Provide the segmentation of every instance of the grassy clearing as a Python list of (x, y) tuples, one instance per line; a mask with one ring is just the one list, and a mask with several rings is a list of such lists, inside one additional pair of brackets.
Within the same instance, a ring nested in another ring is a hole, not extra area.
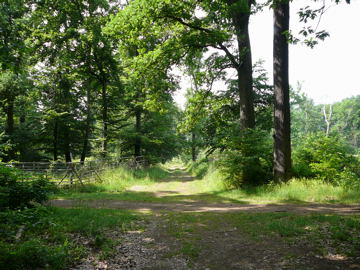
[(199, 165), (187, 168), (194, 173), (194, 177), (191, 181), (182, 179), (188, 174), (182, 170), (178, 169), (169, 170), (164, 167), (157, 167), (131, 172), (123, 168), (106, 171), (102, 176), (103, 182), (91, 185), (64, 190), (53, 198), (88, 200), (118, 200), (152, 202), (185, 202), (194, 201), (214, 203), (241, 203), (245, 204), (252, 203), (334, 203), (353, 204), (360, 203), (360, 189), (350, 189), (343, 186), (336, 186), (320, 180), (312, 179), (293, 179), (287, 183), (281, 184), (270, 184), (257, 187), (251, 187), (240, 189), (232, 189), (227, 186), (223, 175), (213, 166), (208, 167), (204, 162)]
[(271, 242), (276, 243), (285, 241), (292, 245), (310, 244), (310, 249), (321, 256), (325, 256), (329, 254), (336, 254), (348, 257), (357, 257), (360, 253), (360, 216), (311, 215), (299, 215), (280, 213), (229, 213), (225, 214), (207, 213), (193, 213), (189, 214), (179, 213), (167, 213), (164, 217), (166, 221), (168, 233), (177, 239), (182, 242), (182, 247), (178, 251), (194, 260), (202, 251), (207, 248), (206, 244), (211, 242), (211, 239), (219, 233), (231, 232), (232, 237), (237, 238), (236, 233), (240, 238), (245, 235), (250, 241), (261, 242)]
[(0, 212), (0, 217), (1, 221), (0, 228), (0, 269), (67, 269), (87, 254), (95, 251), (100, 258), (105, 258), (114, 252), (114, 247), (119, 240), (107, 235), (111, 230), (121, 232), (132, 226), (138, 217), (133, 212), (116, 210), (79, 208), (75, 209), (62, 209), (42, 207), (21, 211), (12, 211)]

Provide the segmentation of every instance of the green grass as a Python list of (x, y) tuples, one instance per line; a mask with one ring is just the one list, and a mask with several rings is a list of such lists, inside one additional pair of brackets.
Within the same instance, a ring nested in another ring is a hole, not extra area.
[(234, 201), (241, 199), (243, 201), (247, 201), (250, 203), (331, 203), (354, 204), (360, 203), (360, 190), (352, 190), (339, 186), (337, 186), (314, 179), (293, 179), (287, 183), (272, 185), (266, 185), (258, 187), (251, 187), (244, 189), (238, 189), (215, 191), (211, 191), (218, 196)]
[(337, 186), (318, 179), (293, 179), (286, 183), (278, 184), (269, 184), (257, 187), (249, 187), (241, 189), (231, 189), (226, 186), (226, 181), (219, 171), (210, 167), (207, 174), (205, 174), (201, 181), (194, 181), (191, 188), (198, 191), (201, 194), (206, 193), (224, 201), (243, 203), (334, 203), (355, 204), (360, 203), (360, 189), (352, 189), (342, 186)]
[[(104, 182), (64, 190), (60, 193), (56, 195), (52, 198), (86, 200), (118, 200), (152, 202), (183, 202), (196, 201), (214, 203), (240, 203), (244, 204), (253, 203), (331, 203), (356, 204), (360, 202), (360, 189), (350, 189), (343, 186), (338, 186), (316, 179), (293, 179), (287, 183), (279, 184), (269, 184), (257, 187), (251, 187), (240, 189), (232, 189), (227, 186), (223, 175), (215, 168), (211, 166), (206, 169), (207, 173), (201, 176), (197, 177), (197, 167), (189, 168), (194, 171), (195, 177), (192, 181), (184, 181), (180, 179), (185, 175), (184, 171), (178, 169), (168, 170), (163, 167), (154, 167), (147, 169), (131, 172), (127, 169), (121, 168), (114, 170), (108, 170), (101, 176)], [(139, 187), (136, 189), (129, 189), (134, 186)], [(207, 165), (202, 162), (202, 166)]]
[(194, 251), (195, 256), (190, 255), (193, 259), (200, 253), (202, 248), (207, 248), (203, 240), (202, 235), (213, 235), (220, 232), (228, 230), (237, 233), (241, 238), (245, 234), (251, 241), (288, 241), (293, 244), (310, 243), (317, 253), (323, 255), (333, 252), (351, 257), (360, 254), (360, 216), (344, 216), (316, 214), (312, 215), (299, 215), (283, 213), (179, 213), (167, 213), (165, 217), (167, 224), (168, 233), (183, 243), (182, 249), (179, 250), (185, 255)]
[(0, 228), (0, 269), (67, 269), (76, 262), (86, 255), (91, 249), (96, 250), (100, 258), (104, 258), (111, 255), (115, 246), (119, 240), (106, 235), (112, 230), (119, 231), (123, 231), (133, 226), (138, 217), (133, 212), (116, 210), (79, 208), (71, 209), (66, 209), (42, 207), (32, 209), (28, 209), (23, 211), (12, 211), (0, 212), (0, 217), (1, 221)]
[(158, 180), (166, 177), (170, 174), (167, 170), (158, 166), (156, 167), (152, 167), (139, 170), (131, 170), (121, 167), (114, 169), (108, 169), (99, 176), (103, 181), (90, 184), (62, 188), (59, 193), (52, 197), (54, 198), (61, 198), (84, 199), (124, 199), (128, 198), (126, 189), (134, 185), (141, 185), (145, 186), (153, 184)]

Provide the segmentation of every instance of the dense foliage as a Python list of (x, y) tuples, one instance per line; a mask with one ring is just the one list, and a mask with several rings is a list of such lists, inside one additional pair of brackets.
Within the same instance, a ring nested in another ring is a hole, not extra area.
[[(217, 158), (229, 182), (238, 187), (244, 184), (263, 184), (272, 179), (271, 134), (273, 130), (273, 88), (261, 62), (252, 64), (248, 25), (249, 19), (271, 2), (243, 1), (188, 1), (136, 0), (127, 2), (107, 0), (88, 0), (80, 2), (50, 0), (46, 1), (7, 1), (0, 4), (2, 34), (0, 38), (0, 157), (2, 161), (39, 161), (60, 160), (67, 161), (103, 158), (108, 159), (129, 156), (142, 156), (151, 164), (167, 161), (181, 154), (184, 159), (196, 160), (200, 152)], [(296, 153), (294, 163), (296, 176), (320, 176), (326, 179), (335, 174), (328, 167), (343, 173), (344, 163), (351, 162), (345, 167), (356, 167), (355, 158), (345, 161), (340, 165), (305, 165), (299, 157), (310, 147), (326, 153), (328, 139), (339, 136), (350, 144), (354, 155), (359, 152), (359, 126), (360, 100), (358, 96), (330, 105), (317, 105), (299, 91), (292, 92), (292, 142)], [(179, 78), (175, 70), (179, 70), (191, 79), (184, 112), (175, 105), (172, 95), (179, 87)], [(327, 32), (304, 27), (299, 37), (286, 32), (290, 41), (300, 41), (305, 37), (304, 43), (311, 46), (327, 36)], [(323, 9), (303, 8), (299, 13), (301, 24), (323, 15)], [(306, 138), (321, 131), (326, 137), (316, 145), (306, 146)], [(213, 91), (213, 85), (220, 81), (225, 82), (221, 90)], [(314, 164), (323, 164), (314, 157)], [(268, 7), (276, 8), (275, 1)]]
[(22, 209), (26, 207), (32, 207), (34, 203), (42, 203), (47, 200), (49, 192), (56, 190), (46, 179), (41, 177), (35, 178), (33, 176), (27, 175), (16, 169), (4, 167), (0, 166), (0, 210), (11, 209)]

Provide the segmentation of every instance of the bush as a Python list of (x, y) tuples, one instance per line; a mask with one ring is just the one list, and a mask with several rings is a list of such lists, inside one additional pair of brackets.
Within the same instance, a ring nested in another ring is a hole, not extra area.
[(208, 171), (209, 166), (209, 162), (210, 162), (208, 158), (204, 156), (204, 157), (199, 158), (196, 162), (190, 161), (187, 169), (196, 177), (201, 178), (205, 176)]
[(12, 168), (4, 167), (0, 167), (0, 210), (9, 209), (22, 209), (26, 207), (32, 207), (34, 202), (41, 203), (47, 200), (48, 193), (54, 189), (54, 186), (50, 184), (47, 180), (41, 177), (33, 178), (16, 169)]
[(338, 184), (340, 184), (346, 181), (355, 181), (360, 175), (360, 165), (354, 156), (351, 147), (347, 145), (347, 143), (335, 136), (326, 137), (325, 135), (319, 133), (310, 135), (304, 138), (298, 147), (294, 151), (293, 155), (294, 171), (295, 176), (300, 177), (315, 177)]
[(227, 183), (231, 186), (238, 187), (246, 185), (258, 185), (266, 183), (267, 181), (271, 179), (272, 165), (272, 143), (270, 134), (267, 132), (259, 130), (249, 130), (243, 131), (239, 131), (232, 136), (230, 141), (226, 142), (227, 146), (227, 150), (224, 151), (222, 157), (219, 162), (221, 172), (225, 175)]
[(18, 245), (14, 247), (5, 243), (0, 242), (0, 265), (6, 266), (8, 270), (33, 269), (65, 269), (65, 266), (68, 264), (69, 250), (66, 246), (47, 246), (39, 240), (29, 240)]
[[(67, 223), (59, 223), (56, 213), (53, 209), (40, 206), (22, 210), (8, 210), (0, 212), (0, 246), (0, 269), (16, 270), (27, 269), (69, 269), (70, 265), (81, 257), (84, 252), (83, 247), (76, 247), (74, 242), (71, 241), (65, 233)], [(22, 233), (18, 233), (22, 230)]]

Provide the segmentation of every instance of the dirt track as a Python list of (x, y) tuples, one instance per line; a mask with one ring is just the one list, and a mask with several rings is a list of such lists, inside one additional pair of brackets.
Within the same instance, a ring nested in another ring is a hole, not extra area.
[[(222, 220), (221, 213), (232, 213), (236, 212), (253, 213), (291, 213), (300, 215), (315, 214), (360, 215), (360, 205), (312, 204), (252, 204), (230, 203), (208, 203), (201, 201), (195, 196), (191, 197), (191, 182), (194, 178), (186, 174), (174, 174), (168, 178), (153, 185), (150, 191), (155, 198), (166, 198), (174, 194), (183, 196), (181, 201), (160, 203), (139, 201), (107, 200), (80, 200), (58, 199), (48, 202), (52, 206), (68, 208), (75, 207), (105, 208), (131, 210), (146, 212), (151, 211), (154, 215), (149, 215), (146, 222), (140, 221), (145, 230), (130, 231), (120, 236), (122, 240), (114, 256), (108, 260), (102, 261), (96, 256), (86, 258), (73, 270), (115, 269), (130, 269), (139, 270), (146, 269), (169, 270), (207, 270), (214, 269), (219, 270), (238, 269), (245, 270), (304, 269), (323, 270), (360, 269), (360, 256), (348, 257), (338, 253), (329, 239), (325, 238), (322, 242), (315, 242), (305, 237), (289, 238), (283, 238), (275, 234), (263, 235), (260, 240), (255, 240), (232, 223)], [(172, 212), (180, 213), (199, 212), (211, 212), (220, 218), (187, 223), (187, 221), (171, 220)], [(149, 192), (148, 187), (144, 186), (133, 186), (126, 192)], [(167, 182), (178, 181), (176, 185), (167, 185)], [(212, 223), (215, 219), (221, 231)], [(197, 226), (203, 228), (196, 231)]]
[(198, 202), (180, 203), (162, 203), (140, 202), (121, 201), (111, 200), (74, 200), (59, 199), (50, 201), (50, 206), (62, 207), (66, 208), (77, 207), (105, 208), (116, 209), (123, 209), (143, 211), (151, 211), (156, 212), (163, 211), (186, 212), (284, 212), (300, 214), (316, 213), (346, 215), (360, 214), (360, 205), (345, 205), (323, 204), (231, 204), (225, 203), (219, 204), (202, 203)]

